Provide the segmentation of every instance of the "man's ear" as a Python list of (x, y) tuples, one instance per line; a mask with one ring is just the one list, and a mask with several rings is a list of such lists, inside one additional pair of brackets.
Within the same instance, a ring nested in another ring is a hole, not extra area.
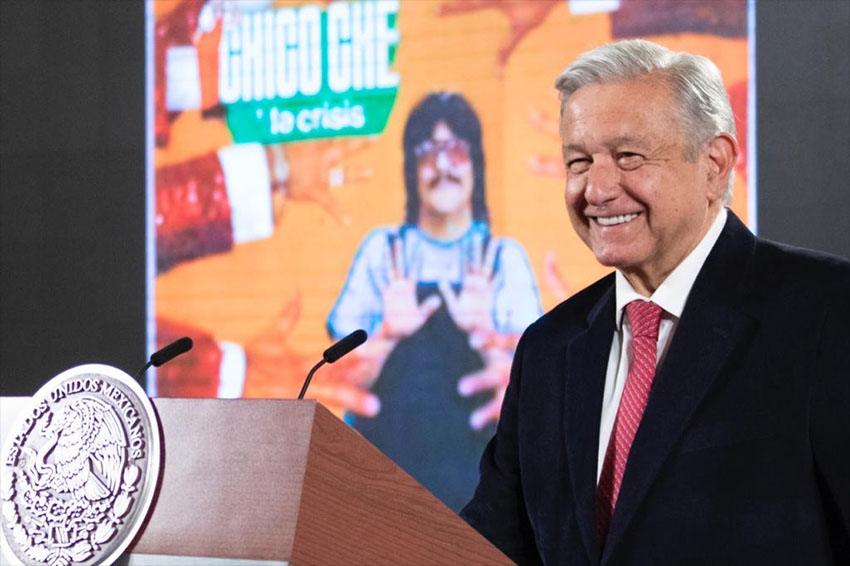
[(712, 188), (712, 192), (717, 191), (717, 198), (721, 197), (726, 189), (728, 180), (737, 162), (739, 151), (737, 142), (730, 134), (722, 133), (716, 136), (708, 145), (705, 152), (708, 166), (707, 178), (710, 183)]

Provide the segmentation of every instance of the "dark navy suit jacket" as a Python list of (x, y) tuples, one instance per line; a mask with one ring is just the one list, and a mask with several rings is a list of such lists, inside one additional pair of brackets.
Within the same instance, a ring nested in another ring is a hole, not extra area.
[(599, 426), (606, 367), (614, 331), (614, 278), (611, 274), (555, 308), (527, 329), (518, 347), (498, 429), (482, 457), (480, 486), (461, 516), (519, 564), (612, 565), (792, 565), (850, 564), (850, 283), (850, 262), (757, 239), (732, 213), (695, 282), (662, 366), (658, 370), (647, 406), (633, 444), (607, 539), (603, 547), (597, 535), (595, 500)]

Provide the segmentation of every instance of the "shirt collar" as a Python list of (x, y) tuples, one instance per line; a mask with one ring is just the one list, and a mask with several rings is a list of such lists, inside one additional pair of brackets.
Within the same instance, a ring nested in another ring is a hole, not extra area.
[[(692, 286), (711, 250), (719, 237), (726, 222), (727, 212), (724, 206), (714, 220), (708, 231), (700, 242), (665, 279), (651, 296), (649, 300), (662, 308), (667, 314), (680, 318)], [(627, 304), (634, 300), (647, 300), (644, 296), (637, 293), (622, 273), (618, 269), (615, 273), (616, 318), (617, 328), (621, 328), (624, 309)]]

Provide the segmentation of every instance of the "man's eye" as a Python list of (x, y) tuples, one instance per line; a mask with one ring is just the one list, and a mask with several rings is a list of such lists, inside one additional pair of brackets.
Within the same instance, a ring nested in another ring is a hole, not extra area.
[(624, 169), (635, 169), (644, 163), (644, 157), (639, 154), (631, 152), (622, 152), (617, 155), (617, 162), (620, 167)]
[(591, 161), (587, 158), (576, 158), (567, 161), (567, 168), (570, 173), (577, 174), (585, 173), (588, 169)]

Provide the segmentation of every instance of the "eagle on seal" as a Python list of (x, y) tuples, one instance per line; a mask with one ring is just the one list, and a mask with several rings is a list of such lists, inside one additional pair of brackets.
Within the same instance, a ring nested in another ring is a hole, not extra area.
[[(45, 427), (45, 435), (49, 440), (38, 452), (35, 462), (38, 480), (34, 483), (39, 487), (52, 487), (59, 493), (72, 493), (75, 499), (93, 502), (113, 496), (119, 486), (126, 458), (127, 439), (119, 418), (114, 409), (96, 397), (86, 396), (78, 399), (64, 409), (59, 418)], [(52, 464), (47, 461), (52, 455)]]

